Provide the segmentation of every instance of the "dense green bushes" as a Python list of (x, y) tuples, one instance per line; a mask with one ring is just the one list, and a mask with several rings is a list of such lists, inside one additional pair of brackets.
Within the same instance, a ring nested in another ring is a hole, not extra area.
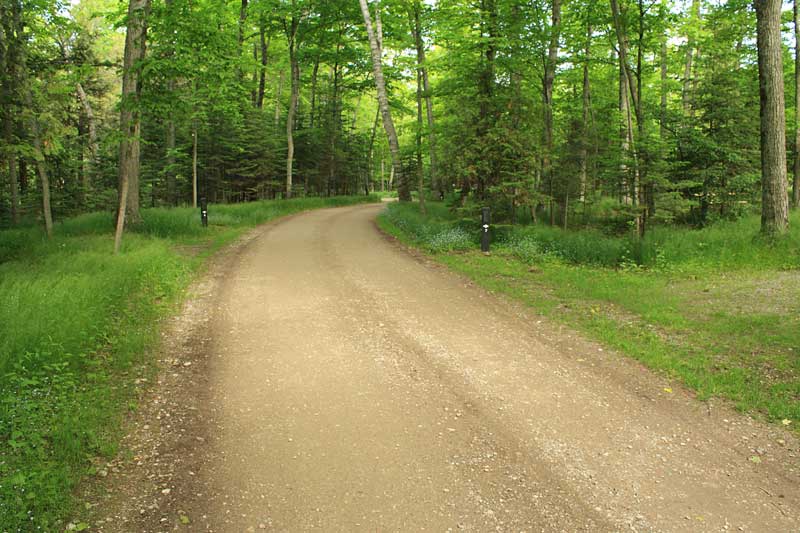
[[(769, 242), (759, 238), (759, 220), (755, 215), (734, 221), (721, 221), (702, 229), (670, 226), (654, 227), (642, 241), (631, 235), (612, 236), (595, 229), (566, 230), (546, 225), (495, 226), (492, 231), (495, 244), (526, 261), (558, 260), (573, 264), (594, 265), (615, 268), (682, 269), (696, 267), (723, 269), (774, 268), (787, 269), (800, 268), (800, 232), (796, 229), (784, 238)], [(428, 203), (428, 216), (422, 216), (415, 205), (391, 204), (383, 216), (416, 243), (434, 252), (467, 249), (477, 246), (480, 232), (478, 215), (471, 219), (460, 219), (445, 206), (438, 203)], [(792, 220), (794, 229), (800, 226), (800, 214), (795, 213)]]

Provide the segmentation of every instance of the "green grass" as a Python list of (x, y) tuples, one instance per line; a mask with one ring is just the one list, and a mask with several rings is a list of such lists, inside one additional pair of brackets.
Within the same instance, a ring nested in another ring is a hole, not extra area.
[(693, 389), (701, 399), (716, 397), (731, 401), (741, 411), (760, 414), (774, 421), (792, 420), (795, 428), (800, 421), (800, 216), (793, 214), (791, 234), (771, 243), (758, 239), (758, 219), (752, 218), (718, 224), (702, 230), (664, 227), (655, 229), (642, 244), (627, 237), (612, 237), (593, 231), (566, 231), (544, 227), (499, 228), (492, 255), (486, 256), (477, 251), (478, 224), (472, 221), (471, 242), (457, 251), (437, 251), (432, 236), (449, 228), (463, 228), (468, 222), (453, 219), (445, 206), (429, 206), (430, 217), (422, 217), (414, 205), (391, 204), (378, 220), (382, 228), (407, 243), (431, 251), (439, 261), (477, 281), (486, 288), (522, 300), (542, 314), (569, 325)]
[[(83, 215), (57, 225), (54, 239), (48, 241), (37, 227), (0, 232), (0, 436), (0, 531), (63, 531), (66, 519), (80, 513), (72, 491), (83, 476), (93, 473), (96, 460), (115, 454), (125, 413), (135, 405), (135, 380), (153, 373), (153, 348), (157, 345), (160, 320), (174, 311), (187, 286), (204, 264), (204, 259), (254, 225), (299, 211), (371, 201), (377, 198), (356, 197), (323, 199), (311, 198), (246, 204), (210, 206), (210, 228), (201, 228), (196, 209), (145, 209), (142, 223), (125, 236), (122, 254), (113, 257), (113, 220), (108, 212)], [(190, 247), (194, 253), (181, 252)]]

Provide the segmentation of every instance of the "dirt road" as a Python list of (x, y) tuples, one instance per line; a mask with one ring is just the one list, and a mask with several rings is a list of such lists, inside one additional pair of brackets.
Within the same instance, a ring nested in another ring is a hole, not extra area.
[(121, 467), (116, 492), (125, 503), (111, 509), (106, 530), (150, 531), (186, 528), (197, 531), (514, 531), (800, 531), (800, 471), (797, 442), (791, 435), (712, 404), (699, 403), (678, 387), (632, 363), (458, 277), (409, 254), (377, 231), (373, 222), (380, 205), (310, 212), (262, 229), (210, 274), (212, 280), (187, 310), (179, 328), (192, 333), (186, 341), (172, 339), (173, 357), (132, 440), (135, 453), (131, 470)]

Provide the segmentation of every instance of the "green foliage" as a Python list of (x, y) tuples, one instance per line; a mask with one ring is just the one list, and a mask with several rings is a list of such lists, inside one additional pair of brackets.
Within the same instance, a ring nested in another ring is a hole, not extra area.
[[(655, 227), (641, 240), (630, 234), (621, 236), (608, 235), (594, 229), (568, 230), (542, 225), (498, 226), (493, 227), (495, 244), (525, 261), (536, 262), (542, 259), (554, 259), (574, 265), (590, 265), (614, 268), (644, 268), (652, 270), (688, 271), (710, 269), (715, 271), (771, 268), (783, 270), (800, 268), (800, 233), (795, 229), (783, 238), (773, 241), (765, 241), (758, 236), (759, 218), (751, 215), (732, 221), (721, 221), (700, 229), (663, 226)], [(463, 219), (441, 204), (430, 204), (428, 216), (422, 216), (414, 206), (395, 203), (388, 206), (384, 218), (414, 242), (432, 251), (441, 251), (431, 244), (435, 236), (452, 228), (460, 229), (465, 237), (457, 249), (466, 249), (468, 243), (476, 248), (479, 234), (479, 215), (474, 214), (471, 219)], [(800, 227), (800, 212), (792, 215), (793, 227)]]
[(57, 530), (57, 521), (69, 508), (71, 489), (86, 471), (88, 458), (112, 453), (117, 434), (108, 428), (118, 427), (119, 401), (124, 394), (114, 382), (125, 370), (143, 362), (145, 351), (156, 338), (151, 326), (165, 309), (163, 302), (172, 302), (190, 277), (191, 266), (171, 250), (168, 242), (132, 237), (123, 256), (110, 255), (108, 235), (62, 237), (41, 246), (23, 259), (0, 264), (0, 298), (6, 303), (0, 309), (0, 450), (6, 459), (0, 465), (0, 477), (17, 481), (0, 487), (0, 524)]
[(56, 227), (56, 237), (47, 241), (40, 228), (0, 231), (0, 357), (0, 473), (0, 523), (5, 530), (63, 530), (66, 516), (75, 511), (72, 493), (81, 478), (92, 471), (93, 461), (114, 455), (128, 402), (135, 397), (134, 380), (152, 371), (152, 351), (158, 340), (158, 321), (173, 310), (206, 254), (195, 258), (176, 252), (177, 246), (191, 244), (212, 251), (250, 227), (284, 215), (312, 209), (378, 201), (375, 196), (312, 198), (230, 205), (210, 205), (211, 227), (202, 229), (196, 209), (145, 209), (143, 222), (126, 238), (122, 255), (111, 255), (113, 218), (109, 213), (91, 213), (64, 221)]
[(402, 234), (404, 238), (427, 249), (432, 252), (444, 252), (469, 249), (475, 246), (477, 242), (476, 232), (470, 233), (468, 228), (459, 226), (457, 221), (453, 220), (446, 207), (439, 203), (431, 203), (428, 207), (428, 215), (421, 215), (416, 207), (410, 204), (390, 203), (384, 213), (379, 216), (387, 227), (393, 227)]

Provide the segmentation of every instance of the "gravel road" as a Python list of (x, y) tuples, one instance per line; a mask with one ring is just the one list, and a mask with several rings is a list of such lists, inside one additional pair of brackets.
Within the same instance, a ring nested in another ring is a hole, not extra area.
[(726, 406), (700, 402), (678, 386), (508, 300), (492, 294), (404, 249), (378, 232), (373, 221), (381, 205), (312, 211), (259, 229), (214, 265), (168, 333), (161, 377), (147, 398), (127, 444), (134, 455), (114, 465), (98, 522), (108, 531), (399, 531), (800, 531), (800, 464), (798, 442), (790, 433), (735, 413)]

